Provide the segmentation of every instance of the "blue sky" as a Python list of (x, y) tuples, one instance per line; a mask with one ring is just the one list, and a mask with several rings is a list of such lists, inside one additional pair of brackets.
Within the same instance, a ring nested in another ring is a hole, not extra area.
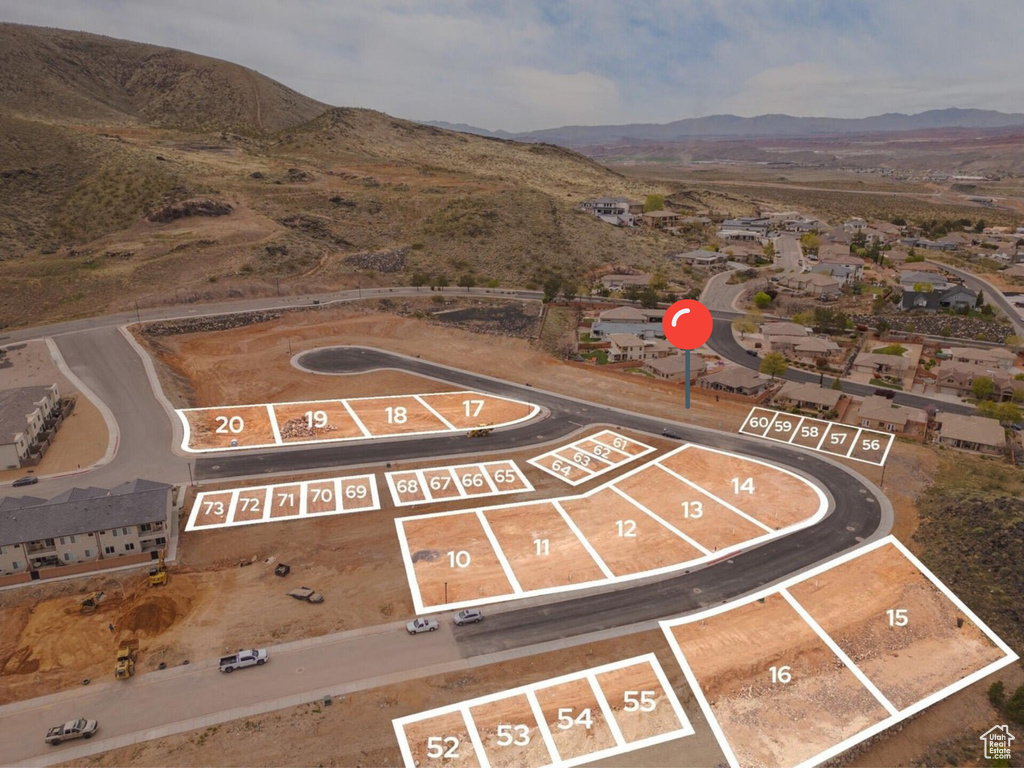
[(958, 106), (1024, 112), (1024, 45), (1024, 0), (884, 0), (880, 2), (849, 0), (657, 0), (642, 3), (631, 0), (543, 0), (426, 2), (319, 0), (48, 0), (40, 3), (0, 0), (0, 20), (82, 30), (185, 49), (246, 65), (329, 104), (374, 108), (405, 118), (462, 122), (493, 129), (526, 130), (570, 124), (657, 122), (724, 112), (748, 116), (767, 113), (853, 117)]

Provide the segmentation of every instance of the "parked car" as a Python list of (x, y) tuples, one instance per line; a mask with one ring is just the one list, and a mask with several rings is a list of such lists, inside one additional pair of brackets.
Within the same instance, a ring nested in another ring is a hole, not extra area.
[(662, 431), (662, 436), (672, 439), (678, 440), (682, 440), (684, 438), (677, 433), (666, 429)]
[(35, 484), (39, 482), (38, 478), (33, 476), (24, 476), (14, 481), (12, 485), (14, 487), (21, 487)]
[(220, 658), (219, 663), (220, 672), (229, 673), (235, 669), (253, 666), (261, 666), (267, 662), (269, 652), (265, 649), (241, 649), (235, 654)]
[(287, 595), (299, 600), (306, 601), (312, 603), (322, 603), (325, 597), (320, 593), (308, 587), (302, 587), (288, 592)]
[(747, 349), (746, 352), (749, 355), (756, 357), (758, 356), (758, 351), (754, 349)]
[(895, 395), (896, 394), (894, 390), (882, 388), (876, 388), (874, 391), (874, 395), (882, 397), (889, 399), (894, 399)]
[(437, 620), (432, 618), (419, 618), (413, 621), (407, 623), (407, 631), (412, 635), (424, 632), (433, 632), (439, 627)]
[(64, 741), (77, 738), (90, 739), (99, 727), (97, 721), (83, 719), (73, 720), (54, 726), (48, 729), (45, 739), (50, 745), (58, 745)]
[(481, 611), (477, 609), (467, 609), (459, 612), (454, 615), (453, 620), (455, 624), (461, 626), (466, 624), (475, 623), (482, 621), (484, 617)]

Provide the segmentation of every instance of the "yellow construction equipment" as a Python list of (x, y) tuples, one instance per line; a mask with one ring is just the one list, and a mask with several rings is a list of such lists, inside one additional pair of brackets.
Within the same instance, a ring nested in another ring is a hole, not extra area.
[(467, 433), (468, 438), (484, 437), (491, 433), (493, 429), (490, 423), (480, 425)]
[(161, 551), (157, 566), (150, 569), (148, 578), (150, 587), (166, 585), (168, 577), (164, 562), (164, 556), (165, 552)]
[(98, 610), (99, 604), (106, 595), (103, 591), (93, 593), (80, 602), (80, 610), (82, 614), (87, 614), (92, 613)]
[(122, 641), (117, 653), (117, 661), (115, 669), (115, 677), (118, 679), (125, 679), (129, 678), (135, 674), (135, 668), (136, 654), (139, 644), (137, 639)]

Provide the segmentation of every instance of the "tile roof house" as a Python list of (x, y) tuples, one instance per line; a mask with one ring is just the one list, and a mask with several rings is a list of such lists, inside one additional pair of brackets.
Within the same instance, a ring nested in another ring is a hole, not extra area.
[(997, 420), (979, 416), (943, 413), (936, 417), (940, 424), (938, 439), (940, 443), (961, 449), (999, 455), (1005, 448), (1006, 442), (1005, 430)]
[(48, 426), (59, 407), (60, 396), (56, 383), (48, 386), (28, 386), (0, 391), (0, 469), (15, 469), (37, 459), (41, 448), (45, 448)]
[(765, 391), (772, 384), (769, 379), (747, 368), (733, 365), (698, 379), (698, 386), (709, 389), (747, 396), (755, 396)]
[(983, 348), (963, 347), (953, 347), (945, 352), (955, 362), (983, 365), (1009, 370), (1016, 362), (1017, 356), (1014, 352), (1002, 347)]
[(651, 274), (610, 274), (602, 276), (601, 280), (604, 287), (610, 290), (616, 290), (629, 285), (644, 287), (649, 285), (651, 278)]
[[(658, 359), (652, 359), (644, 362), (642, 368), (659, 379), (670, 381), (681, 381), (685, 379), (685, 371), (686, 361), (684, 355), (675, 354)], [(702, 357), (698, 355), (691, 355), (690, 377), (691, 382), (706, 369), (706, 365)]]
[(651, 228), (660, 230), (678, 227), (681, 222), (681, 215), (675, 212), (666, 210), (659, 210), (641, 214), (639, 218), (643, 225)]
[(728, 257), (725, 253), (707, 250), (699, 249), (670, 255), (669, 258), (677, 261), (681, 261), (699, 267), (712, 267), (718, 265), (724, 264), (728, 261)]
[(901, 355), (891, 355), (868, 352), (861, 352), (856, 356), (853, 367), (854, 372), (869, 373), (874, 375), (902, 376), (909, 368), (909, 360)]
[(923, 410), (916, 408), (895, 404), (888, 398), (876, 395), (870, 395), (865, 397), (859, 408), (859, 414), (860, 426), (876, 430), (892, 432), (905, 435), (923, 437), (928, 423), (928, 416)]
[(73, 488), (49, 500), (35, 497), (8, 497), (0, 501), (0, 574), (6, 575), (68, 564), (110, 559), (112, 567), (118, 564), (115, 558), (159, 550), (165, 546), (171, 511), (171, 485), (139, 479), (128, 482), (109, 490), (98, 488)]
[(906, 270), (900, 272), (900, 285), (905, 290), (915, 290), (915, 286), (919, 284), (925, 284), (930, 285), (932, 291), (941, 291), (946, 289), (950, 285), (944, 276), (939, 273), (935, 273), (926, 271)]
[(793, 404), (800, 408), (823, 412), (835, 409), (843, 395), (842, 391), (825, 388), (813, 383), (803, 383), (788, 380), (774, 397), (775, 401), (780, 404)]

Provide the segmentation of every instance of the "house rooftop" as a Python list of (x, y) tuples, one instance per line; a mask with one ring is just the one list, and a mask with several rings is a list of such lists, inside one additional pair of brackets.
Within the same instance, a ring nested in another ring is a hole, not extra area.
[(864, 398), (859, 410), (859, 414), (861, 418), (885, 422), (903, 426), (909, 421), (920, 423), (927, 423), (927, 415), (923, 410), (907, 406), (893, 404), (889, 399), (878, 395), (869, 395)]
[(17, 544), (70, 535), (80, 534), (161, 521), (166, 519), (169, 484), (139, 479), (128, 482), (109, 490), (95, 488), (73, 489), (49, 500), (32, 497), (8, 497), (0, 501), (0, 545)]
[(24, 433), (27, 427), (26, 417), (37, 408), (37, 403), (45, 399), (51, 390), (51, 386), (28, 386), (0, 391), (0, 441), (7, 443), (14, 442), (17, 435)]
[(807, 402), (827, 408), (835, 408), (843, 395), (842, 391), (825, 388), (813, 383), (804, 383), (789, 381), (782, 388), (779, 393), (779, 397), (784, 397), (797, 402)]
[[(650, 368), (666, 375), (673, 375), (679, 373), (685, 373), (686, 361), (684, 355), (671, 355), (667, 357), (645, 361), (645, 365)], [(691, 376), (696, 372), (703, 370), (703, 361), (698, 357), (691, 367)]]
[(636, 348), (645, 346), (643, 340), (635, 334), (627, 333), (613, 333), (608, 336), (609, 341), (619, 347), (624, 348)]
[(761, 329), (763, 335), (770, 336), (809, 336), (810, 330), (805, 326), (791, 322), (779, 321), (781, 322), (771, 322), (762, 324)]
[(733, 388), (745, 388), (754, 387), (763, 383), (767, 380), (758, 373), (743, 366), (733, 365), (704, 377), (703, 382), (718, 383)]
[(941, 425), (940, 432), (941, 437), (954, 440), (990, 446), (1003, 446), (1005, 442), (1005, 431), (998, 420), (979, 416), (948, 413), (942, 413), (937, 418)]

